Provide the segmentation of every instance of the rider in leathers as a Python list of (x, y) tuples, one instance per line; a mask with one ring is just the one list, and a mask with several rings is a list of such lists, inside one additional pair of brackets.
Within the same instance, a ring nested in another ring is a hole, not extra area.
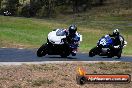
[[(79, 44), (80, 43), (75, 41), (80, 41), (80, 37), (79, 39), (77, 38), (79, 35), (77, 32), (77, 26), (73, 24), (72, 25), (71, 24), (67, 30), (65, 30), (66, 34), (66, 40), (69, 44), (73, 44), (77, 46), (75, 47), (78, 47)], [(78, 49), (76, 48), (72, 51), (72, 55), (75, 56), (76, 54), (76, 50)]]
[(109, 34), (110, 37), (113, 38), (114, 44), (113, 45), (110, 49), (110, 50), (114, 55), (115, 52), (113, 51), (119, 52), (121, 49), (122, 51), (122, 49), (124, 45), (124, 40), (123, 36), (120, 35), (119, 29), (115, 29), (113, 32), (113, 34)]
[[(59, 29), (57, 30), (62, 30), (60, 31), (66, 35), (66, 38), (63, 38), (62, 41), (67, 44), (70, 45), (68, 44), (73, 45), (74, 45), (74, 48), (76, 46), (76, 48), (73, 49), (72, 54), (71, 52), (72, 56), (75, 56), (77, 51), (77, 47), (80, 47), (79, 46), (80, 41), (79, 43), (80, 39), (80, 36), (79, 38), (80, 34), (78, 33), (77, 32), (77, 26), (73, 24), (71, 25), (70, 25), (68, 29), (65, 29), (61, 28), (63, 29)], [(55, 30), (56, 30), (56, 29), (55, 28)], [(71, 45), (71, 47), (72, 47), (72, 46)]]

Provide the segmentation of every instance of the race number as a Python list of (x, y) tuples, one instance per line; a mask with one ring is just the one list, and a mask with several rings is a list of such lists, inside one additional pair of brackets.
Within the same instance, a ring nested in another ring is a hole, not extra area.
[(100, 42), (100, 44), (104, 46), (105, 44), (106, 46), (106, 42), (107, 43), (105, 39), (101, 39)]

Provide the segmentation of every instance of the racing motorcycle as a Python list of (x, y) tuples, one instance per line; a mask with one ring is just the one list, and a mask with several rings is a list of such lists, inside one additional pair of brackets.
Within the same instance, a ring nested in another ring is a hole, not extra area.
[(72, 37), (72, 41), (74, 42), (70, 43), (68, 42), (66, 38), (66, 34), (63, 29), (57, 29), (55, 30), (54, 30), (48, 34), (47, 43), (43, 44), (38, 50), (37, 52), (37, 56), (40, 57), (44, 56), (48, 54), (49, 55), (60, 55), (62, 57), (66, 57), (70, 55), (71, 54), (73, 56), (75, 56), (77, 52), (77, 48), (78, 49), (81, 36), (79, 33), (77, 37), (76, 35), (73, 39)]
[(123, 43), (123, 47), (121, 47), (118, 45), (119, 46), (114, 46), (114, 38), (112, 38), (108, 35), (103, 36), (100, 40), (99, 38), (99, 41), (97, 42), (97, 46), (93, 48), (89, 51), (89, 56), (92, 57), (96, 55), (103, 56), (109, 56), (107, 57), (111, 58), (115, 56), (118, 56), (116, 57), (120, 58), (122, 53), (122, 49), (126, 46), (127, 42), (123, 40), (124, 44)]

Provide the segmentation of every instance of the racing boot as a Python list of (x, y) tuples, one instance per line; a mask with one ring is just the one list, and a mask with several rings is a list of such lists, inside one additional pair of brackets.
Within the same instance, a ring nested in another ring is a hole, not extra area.
[(77, 50), (78, 49), (74, 49), (71, 54), (72, 56), (76, 56)]

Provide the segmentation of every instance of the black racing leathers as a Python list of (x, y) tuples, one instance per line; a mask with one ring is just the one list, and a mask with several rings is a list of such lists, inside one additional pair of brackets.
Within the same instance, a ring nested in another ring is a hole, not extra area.
[[(122, 51), (124, 44), (124, 40), (123, 36), (119, 35), (117, 36), (113, 35), (109, 35), (113, 40), (113, 44), (114, 42), (113, 46), (110, 47), (110, 51), (112, 56), (119, 54), (117, 53), (121, 51)], [(117, 48), (113, 47), (115, 46), (120, 46)]]
[(124, 44), (124, 40), (123, 36), (119, 35), (116, 36), (114, 35), (109, 34), (109, 36), (113, 38), (113, 40), (114, 44), (112, 45), (117, 46), (119, 45), (120, 48), (123, 48)]

